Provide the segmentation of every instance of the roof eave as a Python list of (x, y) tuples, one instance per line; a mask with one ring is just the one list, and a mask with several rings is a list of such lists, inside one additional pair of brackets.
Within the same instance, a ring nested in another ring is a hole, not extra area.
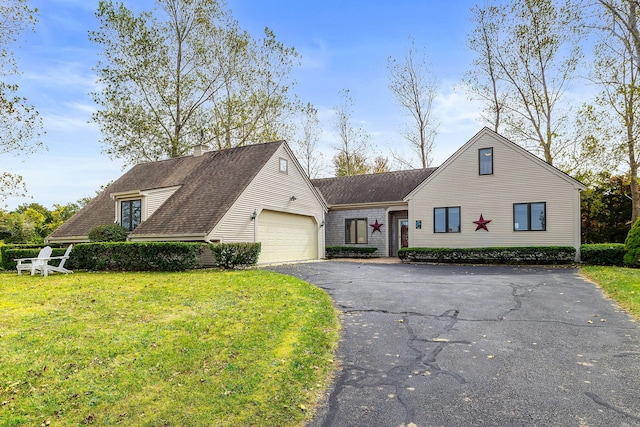
[(49, 237), (45, 238), (45, 243), (49, 244), (54, 243), (86, 243), (90, 242), (88, 236), (62, 236), (60, 237)]
[(359, 203), (337, 204), (330, 204), (329, 207), (330, 210), (335, 210), (358, 209), (365, 209), (379, 207), (404, 206), (408, 203), (401, 200), (397, 201), (371, 202)]
[(187, 233), (165, 234), (161, 234), (133, 234), (129, 235), (128, 240), (134, 242), (164, 241), (206, 241), (207, 233)]

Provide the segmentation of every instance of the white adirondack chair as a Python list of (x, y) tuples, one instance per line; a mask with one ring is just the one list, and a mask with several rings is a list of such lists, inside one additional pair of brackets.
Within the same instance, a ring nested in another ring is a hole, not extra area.
[(36, 270), (40, 268), (44, 265), (46, 265), (48, 259), (49, 259), (52, 252), (52, 247), (46, 246), (39, 251), (38, 257), (34, 258), (28, 258), (14, 259), (17, 263), (16, 267), (19, 275), (21, 275), (22, 271), (30, 271), (32, 276)]
[[(34, 271), (38, 271), (44, 276), (48, 276), (49, 273), (53, 272), (57, 272), (65, 274), (73, 273), (74, 272), (63, 267), (67, 259), (69, 258), (73, 245), (69, 245), (66, 250), (64, 256), (50, 257), (46, 258), (44, 264), (34, 267)], [(50, 265), (49, 262), (53, 260), (60, 260), (59, 265)]]

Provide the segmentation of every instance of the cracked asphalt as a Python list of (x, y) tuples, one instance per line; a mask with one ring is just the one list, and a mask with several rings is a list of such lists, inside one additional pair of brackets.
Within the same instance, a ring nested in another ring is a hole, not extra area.
[(406, 426), (640, 426), (640, 325), (604, 295), (597, 286), (581, 278), (576, 269), (566, 268), (380, 264), (349, 262), (322, 262), (271, 267), (277, 271), (301, 278), (326, 290), (342, 313), (343, 337), (338, 350), (340, 368), (325, 401), (310, 426)]

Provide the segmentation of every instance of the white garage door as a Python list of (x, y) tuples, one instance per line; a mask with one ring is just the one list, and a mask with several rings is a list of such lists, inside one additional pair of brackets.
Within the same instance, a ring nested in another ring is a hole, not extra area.
[(257, 240), (261, 242), (261, 253), (259, 259), (259, 263), (268, 263), (317, 259), (317, 236), (316, 223), (312, 217), (265, 210), (258, 216), (258, 233)]

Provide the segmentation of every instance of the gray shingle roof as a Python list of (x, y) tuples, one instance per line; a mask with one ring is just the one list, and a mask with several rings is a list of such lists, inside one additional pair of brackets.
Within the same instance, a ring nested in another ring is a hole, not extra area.
[(198, 157), (189, 156), (136, 165), (113, 183), (79, 212), (67, 221), (51, 235), (53, 239), (75, 236), (87, 236), (90, 230), (97, 225), (113, 223), (115, 218), (115, 202), (111, 199), (110, 194), (137, 190), (141, 191), (176, 186), (181, 186), (154, 214), (135, 229), (132, 235), (167, 234), (205, 234), (211, 231), (267, 161), (284, 142), (280, 141), (271, 143), (253, 145), (225, 150), (208, 152)]
[(393, 202), (400, 201), (438, 168), (421, 169), (400, 171), (383, 173), (318, 179), (312, 180), (313, 185), (320, 191), (329, 205)]

